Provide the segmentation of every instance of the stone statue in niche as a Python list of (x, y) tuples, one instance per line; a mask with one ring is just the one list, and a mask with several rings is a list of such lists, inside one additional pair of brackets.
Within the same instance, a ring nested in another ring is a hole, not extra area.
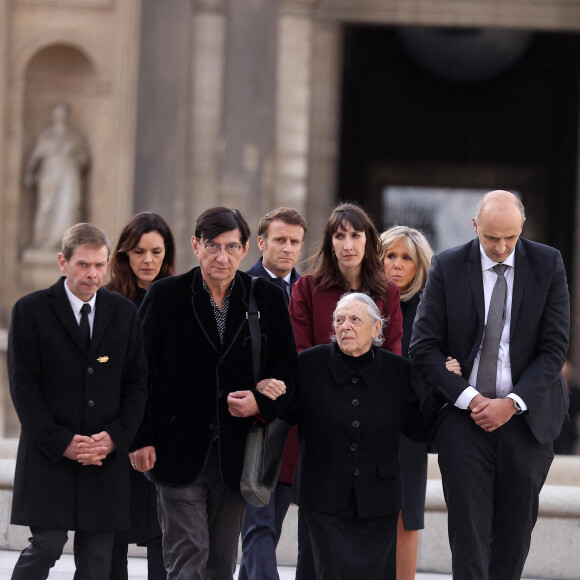
[(87, 171), (90, 161), (90, 152), (85, 137), (70, 121), (70, 106), (67, 102), (53, 104), (51, 111), (52, 123), (41, 131), (37, 138), (24, 172), (24, 186), (36, 188), (36, 211), (34, 219), (32, 247), (47, 250), (60, 248), (63, 233), (68, 227), (82, 220), (83, 195)]

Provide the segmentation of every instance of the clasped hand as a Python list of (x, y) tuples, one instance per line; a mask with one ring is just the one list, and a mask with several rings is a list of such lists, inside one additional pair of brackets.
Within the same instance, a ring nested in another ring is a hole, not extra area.
[(102, 432), (89, 436), (75, 434), (63, 454), (67, 458), (85, 465), (94, 465), (101, 466), (104, 459), (116, 448), (110, 436), (106, 431)]
[(512, 399), (508, 398), (501, 398), (491, 399), (479, 394), (472, 399), (469, 405), (471, 412), (471, 416), (476, 424), (487, 432), (491, 432), (502, 426), (514, 415), (515, 411)]

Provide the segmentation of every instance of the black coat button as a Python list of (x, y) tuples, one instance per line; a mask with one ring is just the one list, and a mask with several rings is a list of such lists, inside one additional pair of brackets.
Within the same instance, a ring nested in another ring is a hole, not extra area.
[(356, 383), (354, 384), (361, 382), (361, 377), (357, 375), (354, 375), (351, 379), (352, 383)]
[(91, 408), (95, 406), (95, 402), (93, 400), (89, 400), (87, 403), (87, 405)]
[(352, 405), (354, 406), (358, 406), (359, 404), (359, 400), (355, 398), (355, 399), (352, 400)]
[(357, 451), (358, 449), (358, 444), (356, 443), (352, 443), (350, 447), (351, 450), (353, 451)]
[(217, 397), (220, 398), (223, 396), (223, 392), (220, 390), (221, 391), (217, 391)]
[(355, 476), (359, 476), (360, 474), (360, 470), (359, 468), (355, 468), (353, 474)]
[(360, 424), (358, 420), (356, 420), (352, 422), (352, 426), (355, 428), (357, 428), (361, 425)]
[(89, 375), (93, 375), (94, 373), (94, 369), (91, 367), (90, 366), (87, 370), (87, 372)]

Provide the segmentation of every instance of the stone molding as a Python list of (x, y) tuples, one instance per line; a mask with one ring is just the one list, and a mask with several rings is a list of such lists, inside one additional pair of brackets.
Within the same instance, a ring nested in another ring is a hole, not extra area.
[(523, 28), (542, 30), (580, 30), (580, 0), (388, 0), (283, 0), (282, 9), (286, 12), (311, 12), (315, 18), (338, 20), (342, 22), (402, 25), (478, 27)]

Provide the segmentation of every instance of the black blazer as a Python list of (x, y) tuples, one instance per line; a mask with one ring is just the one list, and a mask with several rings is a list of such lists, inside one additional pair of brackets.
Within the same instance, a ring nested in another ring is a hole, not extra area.
[(374, 358), (357, 372), (345, 362), (336, 343), (312, 347), (299, 354), (300, 379), (298, 392), (285, 418), (294, 424), (298, 422), (301, 458), (299, 501), (302, 509), (336, 515), (345, 515), (352, 492), (356, 498), (357, 512), (360, 517), (380, 516), (400, 511), (401, 504), (401, 488), (398, 456), (400, 430), (414, 438), (421, 438), (429, 429), (424, 427), (419, 413), (418, 402), (410, 387), (411, 373), (410, 364), (406, 359), (380, 348), (373, 348)]
[(246, 435), (252, 420), (232, 417), (227, 408), (227, 397), (230, 392), (249, 389), (253, 391), (262, 415), (267, 422), (273, 420), (287, 404), (293, 393), (297, 368), (297, 354), (284, 294), (279, 288), (263, 279), (257, 279), (254, 290), (259, 311), (262, 347), (260, 378), (276, 378), (285, 381), (287, 393), (274, 402), (257, 391), (253, 382), (252, 347), (246, 315), (248, 307), (250, 276), (238, 270), (235, 276), (235, 283), (231, 294), (223, 345), (220, 341), (209, 295), (203, 287), (201, 270), (197, 267), (185, 274), (160, 280), (152, 284), (140, 309), (150, 370), (150, 405), (134, 447), (156, 446), (157, 462), (150, 475), (156, 481), (172, 485), (184, 485), (194, 481), (202, 469), (213, 440), (216, 435), (223, 481), (231, 490), (238, 490), (243, 463)]
[[(570, 321), (569, 296), (564, 266), (559, 252), (551, 247), (520, 238), (515, 249), (515, 264), (510, 333), (510, 352), (513, 392), (521, 397), (528, 407), (526, 421), (539, 443), (550, 443), (558, 436), (568, 405), (568, 397), (561, 373), (568, 346)], [(485, 311), (479, 240), (477, 238), (467, 244), (445, 251), (433, 258), (432, 265), (416, 316), (410, 348), (410, 360), (419, 370), (428, 384), (452, 404), (468, 385), (468, 380), (484, 331)], [(457, 358), (461, 365), (463, 377), (447, 372), (444, 365), (447, 355)]]
[[(285, 288), (285, 286), (279, 278), (272, 278), (268, 272), (264, 269), (263, 264), (263, 259), (261, 256), (258, 260), (247, 272), (248, 275), (264, 278), (277, 285), (284, 290), (284, 292), (287, 304), (289, 303), (289, 298)], [(300, 277), (300, 276), (294, 267), (291, 273), (290, 283), (291, 287)]]
[[(16, 469), (11, 523), (55, 529), (110, 531), (129, 527), (129, 477), (126, 451), (134, 437), (145, 409), (147, 368), (137, 310), (129, 300), (102, 288), (97, 293), (92, 339), (88, 356), (78, 345), (78, 325), (63, 285), (65, 279), (61, 278), (54, 286), (21, 298), (14, 306), (8, 349), (8, 366), (12, 398), (22, 426)], [(104, 430), (108, 431), (117, 449), (105, 459), (101, 467), (84, 466), (63, 457), (63, 453), (75, 434), (90, 435)]]

